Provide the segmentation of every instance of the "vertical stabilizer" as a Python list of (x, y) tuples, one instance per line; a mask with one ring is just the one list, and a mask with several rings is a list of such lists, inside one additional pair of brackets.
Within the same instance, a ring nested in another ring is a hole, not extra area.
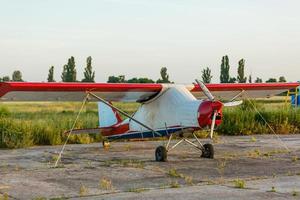
[(122, 121), (120, 115), (111, 107), (101, 102), (98, 102), (98, 109), (99, 123), (99, 127), (101, 128), (106, 127), (110, 127), (119, 123)]

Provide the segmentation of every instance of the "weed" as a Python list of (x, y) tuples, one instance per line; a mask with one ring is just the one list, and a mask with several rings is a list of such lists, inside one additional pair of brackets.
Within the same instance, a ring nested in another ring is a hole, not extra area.
[(126, 144), (125, 147), (125, 151), (130, 151), (132, 147), (130, 144)]
[(252, 142), (256, 142), (258, 140), (253, 136), (252, 136), (250, 141)]
[(234, 179), (234, 184), (235, 188), (245, 189), (246, 185), (245, 181), (241, 179), (236, 179), (235, 181)]
[(292, 196), (294, 196), (294, 197), (299, 195), (298, 191), (294, 190), (292, 192)]
[(87, 195), (88, 194), (88, 190), (87, 187), (82, 184), (81, 185), (79, 190), (79, 194), (81, 197)]
[(175, 168), (171, 168), (168, 172), (168, 175), (172, 177), (181, 178), (182, 176), (182, 174), (178, 173), (176, 169)]
[(173, 181), (170, 182), (170, 187), (173, 188), (180, 188), (180, 186), (178, 182), (173, 180)]
[(256, 150), (251, 151), (248, 153), (248, 157), (252, 158), (256, 158), (260, 156), (261, 154), (260, 150), (258, 149), (254, 149)]
[(271, 190), (268, 192), (277, 192), (274, 186), (272, 186)]
[(184, 178), (187, 185), (188, 184), (189, 185), (193, 185), (193, 178), (189, 176), (185, 176)]
[(300, 159), (296, 156), (293, 156), (292, 158), (292, 162), (296, 162)]
[(112, 182), (111, 180), (104, 178), (102, 178), (99, 183), (99, 185), (100, 189), (107, 190), (112, 190), (113, 189)]
[(141, 193), (142, 192), (149, 191), (149, 189), (145, 188), (131, 188), (127, 190), (128, 192)]
[(286, 175), (289, 176), (293, 176), (293, 173), (290, 171), (288, 171)]
[(88, 161), (87, 164), (88, 165), (83, 168), (90, 169), (94, 169), (96, 167), (93, 166), (91, 161)]
[(2, 196), (0, 193), (0, 200), (9, 200), (9, 195), (6, 193), (5, 192)]

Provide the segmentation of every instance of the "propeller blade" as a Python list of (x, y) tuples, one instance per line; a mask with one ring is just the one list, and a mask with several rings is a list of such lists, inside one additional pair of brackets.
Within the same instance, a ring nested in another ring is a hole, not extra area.
[(224, 107), (231, 107), (240, 105), (244, 102), (242, 100), (240, 101), (235, 101), (231, 102), (223, 103)]
[(210, 101), (214, 101), (214, 97), (208, 89), (203, 82), (199, 81), (197, 79), (195, 80), (196, 82), (202, 90), (203, 92), (207, 97)]
[(212, 122), (211, 127), (210, 137), (212, 140), (213, 136), (214, 130), (216, 120), (217, 112), (218, 111), (214, 111)]

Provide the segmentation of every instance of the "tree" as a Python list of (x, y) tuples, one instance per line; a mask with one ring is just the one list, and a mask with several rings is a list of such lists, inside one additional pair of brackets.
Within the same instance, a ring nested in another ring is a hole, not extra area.
[(237, 79), (234, 77), (230, 77), (228, 84), (229, 83), (236, 83)]
[(87, 64), (87, 65), (85, 69), (84, 75), (84, 79), (82, 79), (82, 82), (95, 82), (94, 77), (95, 79), (95, 71), (92, 70), (92, 59), (90, 55), (89, 58), (88, 56), (86, 60)]
[(255, 81), (255, 83), (262, 83), (263, 81), (261, 78), (257, 77)]
[(269, 78), (266, 82), (266, 83), (270, 83), (277, 82), (277, 79), (275, 78)]
[(248, 82), (251, 83), (252, 83), (252, 75), (249, 75)]
[(223, 83), (229, 83), (230, 79), (229, 70), (230, 68), (229, 63), (229, 59), (227, 55), (226, 55), (222, 57), (221, 69), (220, 78), (220, 82)]
[(211, 83), (212, 75), (211, 76), (211, 71), (209, 67), (207, 67), (207, 68), (202, 70), (202, 81), (205, 83)]
[(158, 78), (157, 83), (171, 83), (169, 79), (169, 76), (167, 72), (167, 68), (166, 67), (162, 67), (160, 71), (161, 79), (159, 79)]
[(18, 70), (17, 70), (13, 72), (12, 76), (12, 80), (16, 82), (23, 82), (22, 75), (22, 73)]
[(124, 75), (119, 75), (118, 77), (116, 76), (109, 76), (107, 83), (125, 83), (126, 82), (125, 77)]
[(279, 78), (279, 82), (287, 82), (284, 76), (280, 76)]
[(246, 83), (247, 79), (245, 76), (244, 71), (245, 61), (246, 60), (242, 59), (238, 62), (238, 74), (237, 79), (238, 83)]
[(8, 76), (4, 76), (2, 79), (3, 82), (9, 82), (10, 81), (10, 77)]
[(64, 64), (62, 75), (61, 77), (63, 82), (74, 82), (78, 81), (76, 79), (77, 72), (76, 71), (75, 60), (73, 56), (70, 56), (72, 57), (68, 59), (68, 62), (65, 66)]
[(146, 78), (133, 78), (131, 79), (130, 79), (126, 82), (131, 83), (155, 83), (152, 79)]
[(47, 82), (55, 82), (54, 77), (54, 66), (51, 66), (49, 70), (48, 76), (47, 80), (49, 81)]

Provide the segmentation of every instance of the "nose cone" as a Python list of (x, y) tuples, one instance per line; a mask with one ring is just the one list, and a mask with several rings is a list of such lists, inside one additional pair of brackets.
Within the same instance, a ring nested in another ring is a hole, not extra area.
[(212, 124), (212, 118), (215, 111), (217, 112), (216, 123), (216, 125), (219, 125), (221, 123), (222, 117), (222, 110), (223, 104), (219, 101), (205, 101), (201, 103), (198, 110), (198, 122), (200, 127), (203, 128)]

